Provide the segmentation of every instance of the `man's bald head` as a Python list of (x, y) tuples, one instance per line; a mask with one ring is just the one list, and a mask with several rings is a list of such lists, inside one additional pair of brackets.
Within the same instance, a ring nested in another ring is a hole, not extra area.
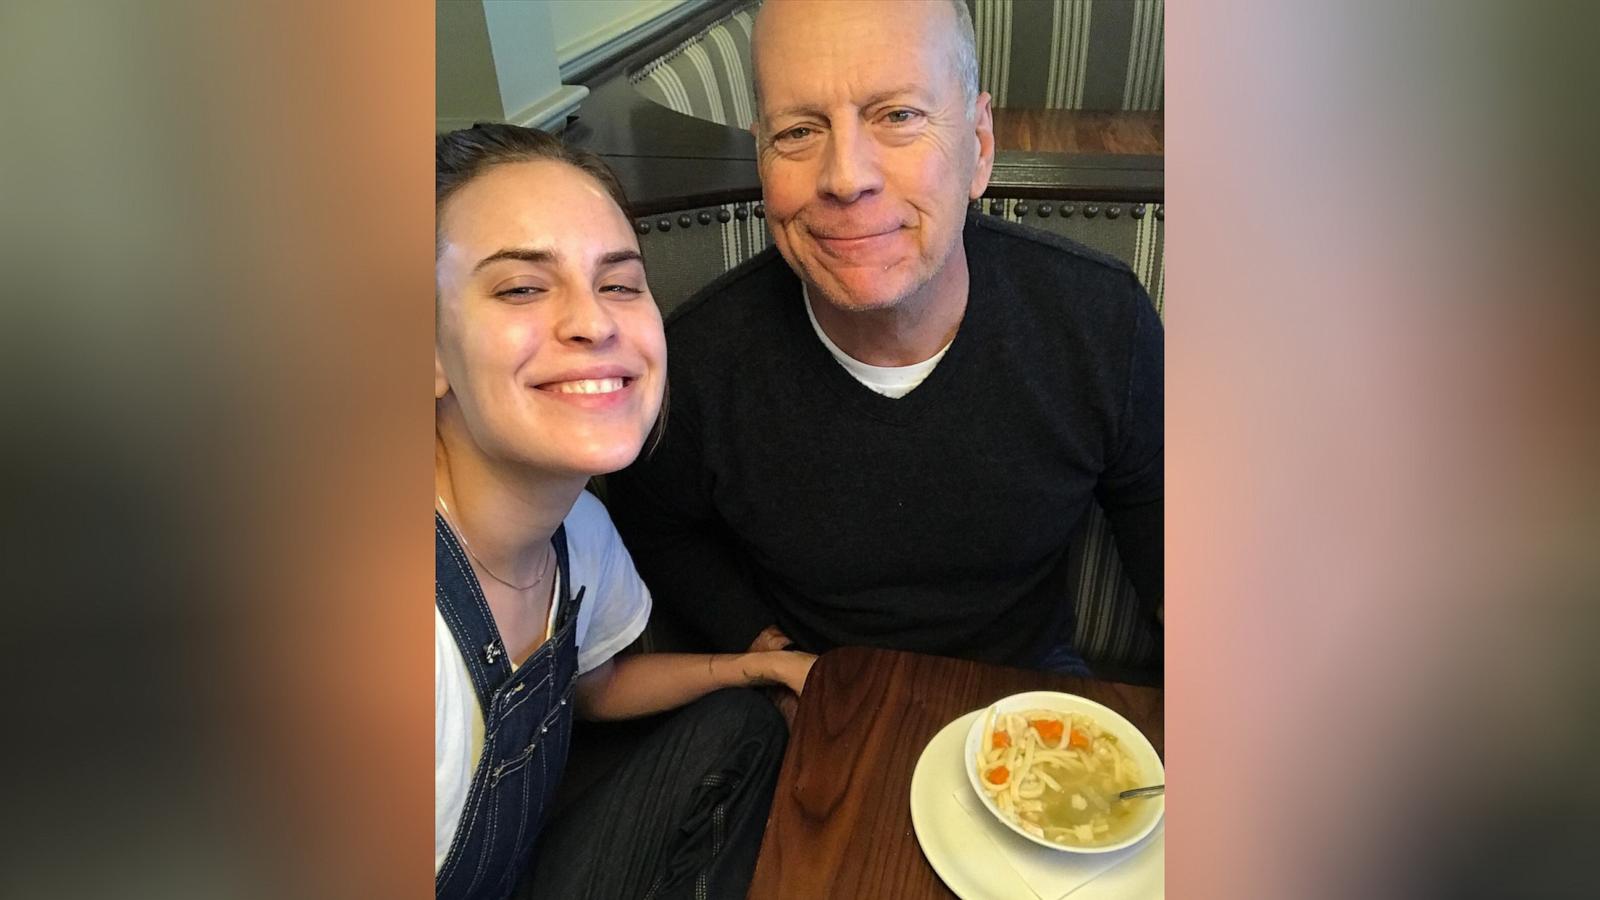
[[(941, 4), (932, 4), (919, 0), (892, 0), (898, 3), (913, 4), (921, 11), (943, 16), (941, 9), (949, 13), (948, 23), (951, 54), (951, 67), (961, 86), (968, 116), (972, 116), (979, 89), (975, 30), (967, 0), (948, 0)], [(761, 89), (758, 58), (764, 22), (774, 17), (767, 10), (779, 9), (778, 16), (790, 11), (803, 13), (803, 7), (836, 0), (766, 0), (756, 17), (751, 43), (754, 86), (758, 119), (760, 115)], [(793, 7), (786, 10), (780, 7)]]

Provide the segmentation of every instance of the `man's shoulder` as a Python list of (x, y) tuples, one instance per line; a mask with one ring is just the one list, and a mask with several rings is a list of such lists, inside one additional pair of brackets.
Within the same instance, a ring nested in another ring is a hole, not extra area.
[(695, 343), (704, 338), (725, 335), (729, 327), (740, 327), (770, 318), (773, 305), (779, 302), (786, 286), (796, 283), (796, 278), (774, 246), (769, 247), (719, 276), (677, 307), (666, 319), (665, 327), (673, 348), (680, 343)]
[(969, 217), (969, 229), (975, 243), (993, 245), (998, 252), (1033, 253), (1070, 265), (1110, 275), (1132, 275), (1132, 268), (1123, 260), (1061, 235), (990, 216), (974, 215)]

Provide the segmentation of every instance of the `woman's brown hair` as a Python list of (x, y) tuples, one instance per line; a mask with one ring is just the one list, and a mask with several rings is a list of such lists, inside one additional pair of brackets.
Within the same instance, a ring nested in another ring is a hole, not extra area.
[(621, 184), (606, 164), (595, 154), (565, 145), (557, 138), (540, 130), (502, 123), (478, 123), (469, 128), (439, 134), (436, 139), (436, 213), (453, 193), (489, 168), (500, 164), (544, 160), (564, 162), (588, 174), (602, 185), (626, 215), (629, 205)]

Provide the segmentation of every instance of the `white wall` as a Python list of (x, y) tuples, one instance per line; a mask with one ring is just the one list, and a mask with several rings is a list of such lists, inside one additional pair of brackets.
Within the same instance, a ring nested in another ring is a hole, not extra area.
[(703, 5), (707, 0), (547, 0), (543, 5), (548, 7), (558, 63), (566, 66), (584, 54), (685, 5)]
[(482, 3), (459, 0), (440, 0), (436, 5), (436, 123), (440, 131), (466, 127), (477, 121), (494, 121), (503, 118), (504, 112)]
[(436, 118), (439, 129), (463, 127), (477, 120), (507, 121), (544, 128), (556, 128), (589, 92), (585, 86), (562, 83), (582, 67), (638, 41), (709, 4), (710, 0), (443, 0), (436, 0)]
[(548, 4), (519, 2), (515, 0), (484, 0), (483, 7), (505, 115), (510, 117), (540, 102), (562, 88), (556, 55), (547, 36), (554, 33)]
[(442, 130), (464, 127), (474, 121), (505, 121), (547, 129), (557, 129), (588, 93), (586, 86), (563, 84), (556, 57), (549, 5), (518, 0), (436, 0), (436, 127)]

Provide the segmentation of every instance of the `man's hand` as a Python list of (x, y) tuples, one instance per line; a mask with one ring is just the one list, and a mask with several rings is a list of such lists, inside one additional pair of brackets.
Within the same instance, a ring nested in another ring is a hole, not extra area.
[(747, 669), (754, 677), (758, 683), (783, 687), (797, 696), (802, 692), (809, 672), (817, 657), (813, 654), (796, 651), (765, 651), (752, 654), (745, 658), (752, 664)]
[(749, 648), (749, 652), (757, 652), (779, 650), (784, 650), (793, 645), (793, 641), (774, 624), (762, 630), (753, 640)]

